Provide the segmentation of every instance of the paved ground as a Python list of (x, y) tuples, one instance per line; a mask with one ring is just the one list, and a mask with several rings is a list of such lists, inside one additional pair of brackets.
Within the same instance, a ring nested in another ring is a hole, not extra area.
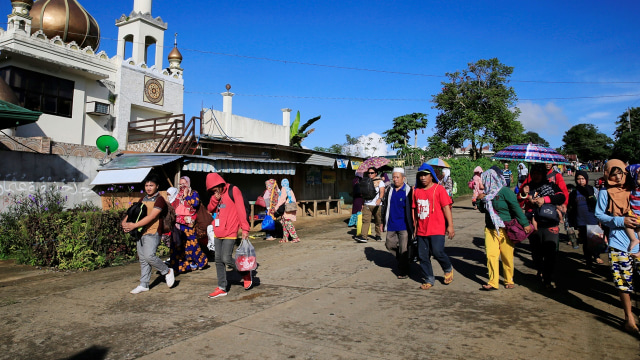
[(345, 226), (346, 215), (297, 222), (302, 241), (298, 244), (282, 244), (255, 239), (259, 263), (256, 287), (248, 292), (235, 282), (226, 298), (208, 299), (206, 295), (215, 288), (216, 276), (213, 268), (177, 277), (177, 285), (170, 290), (161, 281), (147, 293), (132, 296), (128, 293), (138, 282), (139, 266), (134, 264), (86, 273), (50, 272), (0, 261), (0, 359), (209, 359), (427, 359), (627, 359), (640, 357), (640, 340), (620, 331), (621, 315), (615, 290), (607, 279), (608, 270), (604, 265), (592, 272), (583, 268), (580, 252), (561, 244), (559, 288), (553, 293), (542, 291), (535, 282), (528, 243), (522, 244), (516, 250), (516, 289), (487, 292), (477, 290), (487, 279), (483, 242), (483, 216), (469, 208), (467, 199), (457, 201), (454, 207), (455, 239), (446, 242), (455, 270), (455, 281), (449, 286), (442, 285), (442, 270), (434, 263), (438, 282), (430, 291), (419, 290), (419, 279), (398, 280), (395, 275), (395, 259), (385, 250), (383, 242), (355, 243), (351, 238), (353, 231)]

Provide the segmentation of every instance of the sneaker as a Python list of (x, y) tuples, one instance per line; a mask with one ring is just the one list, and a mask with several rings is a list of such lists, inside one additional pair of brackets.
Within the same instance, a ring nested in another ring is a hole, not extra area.
[(365, 237), (361, 236), (356, 236), (355, 239), (356, 242), (361, 243), (367, 243), (367, 239)]
[(208, 297), (211, 298), (215, 298), (225, 296), (227, 295), (227, 292), (223, 290), (218, 287), (214, 292), (209, 294)]
[(247, 290), (251, 289), (252, 287), (252, 274), (250, 270), (248, 274), (243, 276), (243, 281), (244, 289)]
[(382, 240), (381, 236), (377, 235), (376, 235), (374, 239), (376, 240), (374, 241), (382, 241)]
[(166, 283), (169, 288), (170, 288), (174, 285), (175, 279), (174, 272), (172, 268), (170, 268), (168, 273), (165, 276)]
[(129, 292), (132, 294), (137, 294), (143, 292), (149, 291), (149, 289), (148, 287), (144, 287), (140, 285)]

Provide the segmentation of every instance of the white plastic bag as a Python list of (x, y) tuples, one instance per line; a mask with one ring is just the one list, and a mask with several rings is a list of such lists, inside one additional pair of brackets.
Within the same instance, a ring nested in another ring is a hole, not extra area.
[(240, 245), (236, 251), (236, 260), (235, 258), (236, 269), (239, 271), (251, 271), (257, 269), (257, 264), (255, 250), (253, 246), (248, 239), (243, 239)]
[(208, 225), (207, 228), (208, 241), (207, 248), (211, 251), (215, 251), (215, 236), (213, 228), (213, 225)]

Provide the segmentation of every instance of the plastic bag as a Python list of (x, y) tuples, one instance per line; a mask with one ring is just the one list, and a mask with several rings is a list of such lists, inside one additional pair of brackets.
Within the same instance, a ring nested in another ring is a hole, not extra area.
[(273, 218), (269, 215), (266, 215), (261, 224), (261, 227), (263, 231), (271, 231), (275, 230), (275, 222)]
[(243, 239), (240, 245), (236, 251), (236, 260), (235, 258), (236, 269), (239, 271), (248, 271), (255, 270), (257, 267), (256, 255), (254, 247), (248, 239)]
[(604, 240), (604, 231), (600, 226), (596, 225), (587, 225), (587, 246), (589, 250), (590, 250), (592, 254), (599, 254), (605, 252), (607, 246)]
[(207, 248), (211, 251), (215, 251), (215, 236), (213, 228), (213, 225), (208, 225), (207, 228), (207, 233), (208, 239)]

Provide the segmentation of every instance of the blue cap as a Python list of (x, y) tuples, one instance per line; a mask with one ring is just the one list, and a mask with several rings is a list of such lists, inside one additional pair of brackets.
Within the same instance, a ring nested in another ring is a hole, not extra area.
[(419, 177), (420, 173), (427, 173), (431, 174), (435, 183), (438, 183), (439, 181), (435, 172), (432, 166), (426, 163), (423, 163), (419, 168), (417, 174)]

